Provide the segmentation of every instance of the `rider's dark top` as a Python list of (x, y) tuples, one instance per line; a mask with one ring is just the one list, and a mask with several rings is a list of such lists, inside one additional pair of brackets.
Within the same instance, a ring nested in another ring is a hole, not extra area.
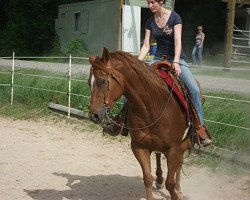
[[(154, 15), (152, 16), (146, 21), (145, 28), (151, 31), (152, 35), (156, 41), (157, 43), (156, 57), (162, 57), (163, 55), (167, 55), (171, 57), (174, 57), (175, 52), (174, 35), (174, 26), (178, 24), (182, 24), (182, 22), (181, 18), (176, 12), (172, 11), (168, 20), (166, 24), (163, 28), (161, 28), (156, 24), (155, 20)], [(184, 55), (183, 50), (182, 50), (180, 58), (184, 58)]]

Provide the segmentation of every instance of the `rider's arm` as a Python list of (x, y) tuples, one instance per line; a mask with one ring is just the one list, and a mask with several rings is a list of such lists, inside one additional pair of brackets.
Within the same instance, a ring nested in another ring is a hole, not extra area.
[(181, 72), (180, 66), (179, 62), (180, 62), (181, 49), (182, 47), (181, 40), (182, 24), (178, 24), (174, 26), (174, 36), (175, 52), (175, 56), (173, 61), (173, 65), (172, 65), (175, 70), (177, 76), (179, 76)]
[(148, 53), (150, 49), (150, 37), (151, 31), (147, 29), (145, 29), (145, 35), (144, 42), (139, 54), (138, 58), (139, 60), (143, 60)]

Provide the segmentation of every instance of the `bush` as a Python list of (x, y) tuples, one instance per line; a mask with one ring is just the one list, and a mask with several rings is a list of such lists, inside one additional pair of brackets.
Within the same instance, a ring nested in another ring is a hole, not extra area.
[(65, 51), (65, 52), (67, 55), (71, 54), (72, 56), (79, 57), (86, 57), (88, 56), (88, 52), (85, 47), (84, 43), (79, 39), (74, 39), (76, 40), (71, 41), (69, 45), (67, 47)]

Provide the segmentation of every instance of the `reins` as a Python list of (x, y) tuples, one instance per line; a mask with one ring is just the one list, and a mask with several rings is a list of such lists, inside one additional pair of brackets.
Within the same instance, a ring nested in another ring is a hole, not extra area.
[(107, 115), (106, 117), (107, 117), (108, 122), (116, 125), (117, 126), (122, 127), (120, 128), (125, 128), (129, 130), (140, 130), (145, 129), (151, 127), (157, 123), (162, 117), (167, 109), (167, 107), (168, 105), (173, 92), (174, 87), (176, 79), (175, 75), (174, 77), (173, 84), (172, 84), (169, 96), (168, 97), (167, 101), (164, 107), (163, 111), (157, 119), (152, 123), (148, 125), (143, 127), (133, 128), (126, 126), (124, 122), (125, 120), (126, 114), (128, 113), (125, 113), (122, 125), (118, 124), (111, 118)]

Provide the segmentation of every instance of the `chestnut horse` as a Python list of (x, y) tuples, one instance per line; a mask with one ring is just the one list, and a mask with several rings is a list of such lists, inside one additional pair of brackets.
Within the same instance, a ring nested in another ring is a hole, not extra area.
[(172, 200), (178, 200), (182, 198), (180, 187), (180, 174), (184, 151), (189, 147), (189, 139), (183, 140), (189, 127), (185, 114), (172, 94), (158, 74), (156, 70), (149, 70), (148, 65), (129, 54), (121, 51), (111, 53), (104, 47), (102, 57), (94, 56), (89, 56), (89, 61), (92, 66), (89, 79), (89, 83), (91, 90), (91, 96), (89, 112), (89, 116), (92, 121), (96, 123), (102, 124), (106, 122), (108, 118), (108, 110), (112, 109), (117, 100), (124, 94), (128, 102), (127, 121), (127, 126), (130, 132), (131, 138), (131, 148), (142, 169), (144, 183), (146, 191), (146, 196), (148, 200), (153, 200), (152, 186), (153, 182), (153, 177), (151, 174), (151, 163), (150, 156), (153, 151), (157, 152), (156, 155), (157, 166), (156, 175), (156, 185), (161, 185), (163, 181), (161, 165), (161, 153), (164, 154), (167, 160), (167, 178), (165, 182), (165, 187), (169, 192)]

